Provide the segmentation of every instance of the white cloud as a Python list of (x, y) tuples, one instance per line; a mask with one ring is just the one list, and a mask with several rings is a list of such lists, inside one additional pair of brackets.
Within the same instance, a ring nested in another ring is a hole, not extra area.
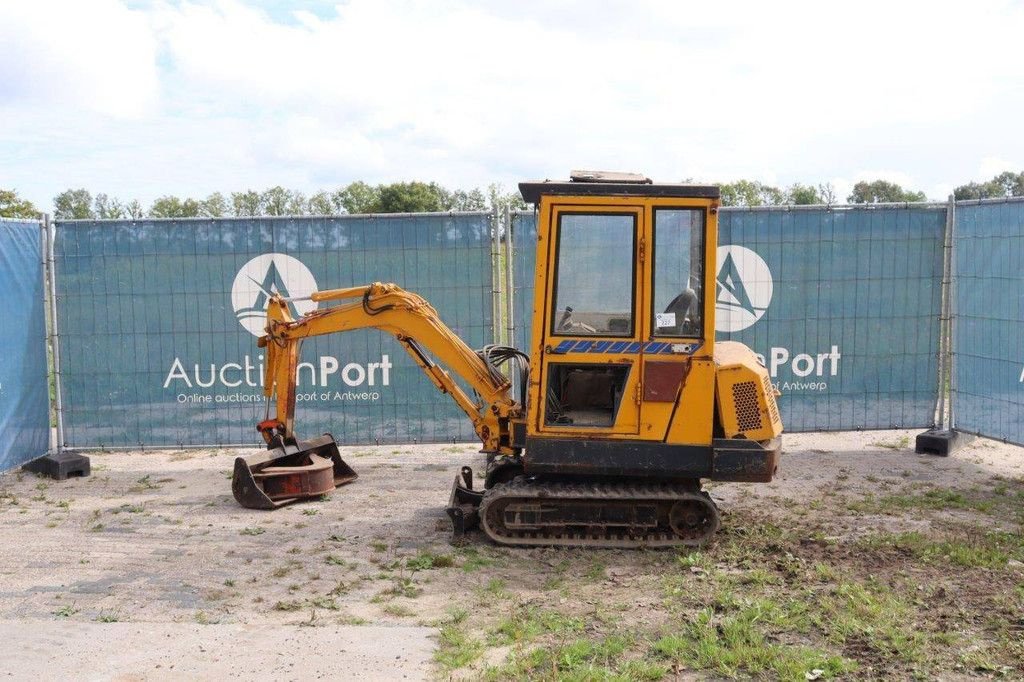
[[(832, 180), (843, 198), (856, 180), (883, 177), (917, 189), (970, 180), (982, 158), (1024, 159), (1024, 141), (1017, 135), (990, 136), (1002, 124), (1016, 132), (1019, 110), (1010, 94), (1023, 84), (1016, 45), (1024, 27), (1020, 6), (995, 0), (975, 3), (969, 13), (958, 3), (765, 3), (748, 0), (721, 3), (544, 1), (351, 0), (325, 12), (293, 11), (289, 20), (234, 0), (159, 2), (134, 11), (104, 0), (41, 10), (0, 7), (0, 92), (18, 132), (0, 131), (0, 149), (47, 172), (27, 183), (9, 169), (0, 169), (0, 182), (33, 187), (41, 204), (75, 178), (93, 190), (144, 198), (284, 184), (308, 191), (361, 179), (373, 182), (417, 178), (464, 186), (564, 175), (573, 166), (637, 170), (659, 179), (729, 180), (745, 176), (779, 184)], [(59, 101), (61, 106), (32, 121), (41, 106)], [(136, 120), (116, 126), (107, 119), (128, 114)]]
[(157, 100), (156, 42), (144, 13), (130, 10), (114, 0), (95, 0), (91, 2), (36, 0), (32, 2), (8, 2), (0, 6), (0, 108), (27, 102), (40, 106), (66, 107), (72, 112), (80, 108), (122, 118), (139, 117), (152, 110)]

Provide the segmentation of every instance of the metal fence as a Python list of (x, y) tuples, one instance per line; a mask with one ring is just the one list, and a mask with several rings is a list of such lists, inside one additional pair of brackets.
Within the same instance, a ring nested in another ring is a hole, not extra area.
[[(933, 426), (938, 385), (939, 325), (943, 268), (943, 242), (947, 205), (918, 204), (897, 206), (724, 209), (720, 212), (716, 322), (719, 338), (741, 340), (761, 355), (782, 395), (779, 401), (787, 431), (821, 431)], [(537, 227), (533, 212), (516, 214), (511, 218), (514, 271), (512, 281), (515, 315), (515, 342), (523, 349), (529, 344)]]
[[(297, 296), (308, 290), (392, 280), (427, 297), (454, 331), (476, 347), (500, 338), (530, 350), (537, 225), (533, 211), (499, 217), (484, 213), (207, 220), (57, 222), (50, 275), (55, 298), (56, 406), (59, 443), (67, 447), (246, 445), (257, 442), (253, 425), (266, 410), (259, 389), (263, 358), (253, 342), (261, 327), (268, 290)], [(959, 429), (1024, 444), (1024, 276), (1024, 199), (940, 204), (721, 209), (716, 320), (719, 337), (739, 339), (761, 354), (782, 395), (780, 402), (787, 431), (928, 427), (942, 421), (948, 386), (953, 425)], [(330, 429), (342, 443), (472, 440), (471, 427), (454, 405), (439, 395), (394, 340), (375, 331), (359, 331), (305, 343), (300, 379), (299, 422), (304, 435)], [(25, 345), (44, 338), (40, 244), (35, 241), (32, 265), (19, 265), (38, 288), (27, 292)]]
[(0, 458), (0, 472), (46, 453), (49, 446), (49, 406), (47, 389), (46, 320), (44, 285), (44, 263), (46, 259), (46, 233), (39, 221), (25, 221), (0, 218), (0, 289), (3, 293), (6, 305), (4, 331), (0, 336)]
[(952, 423), (958, 429), (1024, 445), (1024, 199), (957, 203), (955, 210), (953, 241), (954, 258), (953, 277), (953, 379), (951, 387)]
[[(263, 356), (254, 343), (263, 326), (268, 292), (299, 296), (312, 290), (353, 286), (378, 281), (393, 281), (428, 298), (448, 325), (471, 345), (478, 346), (493, 340), (492, 293), (492, 217), (485, 213), (329, 217), (118, 221), (68, 221), (56, 223), (56, 296), (59, 327), (62, 442), (65, 447), (117, 447), (254, 444), (258, 438), (254, 426), (267, 409), (260, 392)], [(441, 441), (472, 438), (472, 428), (451, 401), (443, 398), (394, 339), (373, 329), (308, 340), (304, 345), (299, 375), (298, 423), (304, 436), (330, 430), (342, 443)], [(298, 302), (294, 313), (301, 314), (317, 304)]]

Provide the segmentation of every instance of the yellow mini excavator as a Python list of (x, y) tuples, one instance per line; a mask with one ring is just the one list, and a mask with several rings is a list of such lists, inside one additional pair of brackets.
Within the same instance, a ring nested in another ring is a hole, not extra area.
[[(782, 426), (769, 374), (752, 351), (740, 343), (714, 341), (718, 187), (657, 183), (633, 174), (574, 172), (569, 181), (520, 183), (523, 199), (537, 207), (538, 229), (532, 340), (528, 354), (509, 347), (490, 346), (474, 351), (449, 329), (426, 300), (389, 283), (313, 293), (311, 300), (335, 304), (292, 319), (287, 300), (275, 295), (268, 305), (266, 334), (258, 342), (267, 349), (265, 396), (275, 399), (276, 414), (257, 425), (269, 448), (264, 454), (235, 460), (234, 497), (245, 507), (268, 509), (329, 491), (356, 478), (330, 435), (302, 442), (295, 435), (296, 370), (303, 338), (371, 327), (393, 335), (441, 391), (450, 395), (471, 420), (488, 460), (483, 489), (473, 489), (473, 472), (466, 466), (456, 477), (447, 510), (457, 537), (478, 524), (494, 542), (511, 545), (646, 547), (704, 544), (720, 526), (717, 506), (701, 488), (700, 480), (770, 482), (777, 471)], [(476, 395), (469, 395), (451, 375), (459, 376)]]

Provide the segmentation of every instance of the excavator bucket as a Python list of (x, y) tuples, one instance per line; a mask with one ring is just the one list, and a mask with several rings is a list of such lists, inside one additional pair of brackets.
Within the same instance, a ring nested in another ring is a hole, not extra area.
[(352, 468), (342, 460), (336, 442), (330, 433), (308, 441), (278, 442), (278, 446), (248, 457), (239, 457), (235, 460), (232, 487), (234, 497), (244, 508), (272, 510), (297, 501), (318, 497), (340, 486), (355, 480), (358, 476)]

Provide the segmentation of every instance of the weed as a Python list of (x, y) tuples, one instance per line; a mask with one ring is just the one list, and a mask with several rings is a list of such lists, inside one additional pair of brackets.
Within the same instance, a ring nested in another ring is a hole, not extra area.
[(332, 554), (325, 555), (325, 563), (332, 565), (344, 566), (347, 564), (346, 560), (340, 557), (336, 556)]
[(901, 450), (906, 449), (910, 443), (910, 437), (905, 435), (889, 441), (877, 441), (869, 443), (869, 445), (876, 447), (893, 450)]
[(452, 615), (440, 628), (438, 649), (434, 652), (434, 659), (443, 669), (452, 670), (465, 667), (477, 660), (483, 652), (484, 646), (481, 641), (471, 636), (466, 632), (465, 623), (468, 614), (463, 610), (452, 612)]
[(242, 535), (251, 536), (255, 536), (263, 534), (267, 531), (265, 527), (256, 526), (254, 527), (247, 527), (241, 530), (240, 533)]
[(309, 516), (313, 516), (318, 514), (320, 510), (312, 508), (307, 508), (302, 511), (303, 515)]
[(234, 587), (235, 585), (235, 580), (233, 579), (226, 579), (223, 584), (227, 587)]
[(53, 612), (53, 615), (62, 618), (67, 618), (79, 612), (73, 603), (62, 607)]
[(215, 624), (219, 623), (219, 619), (211, 619), (207, 613), (203, 611), (197, 611), (194, 616), (195, 622), (201, 625), (206, 625)]
[(388, 547), (387, 543), (378, 540), (378, 541), (371, 541), (371, 547), (375, 553), (376, 552), (381, 553), (387, 551)]
[(481, 592), (485, 595), (498, 599), (507, 599), (512, 597), (511, 593), (506, 590), (506, 581), (499, 578), (492, 578), (481, 588)]
[(449, 554), (437, 554), (427, 551), (421, 551), (414, 557), (408, 558), (405, 563), (407, 568), (413, 571), (419, 571), (428, 570), (436, 568), (446, 568), (454, 565), (454, 557)]
[(310, 606), (317, 608), (328, 610), (338, 610), (338, 605), (334, 598), (327, 596), (318, 596), (309, 599), (308, 602)]
[(119, 618), (116, 614), (112, 613), (108, 614), (101, 612), (94, 620), (101, 623), (110, 623), (119, 622)]
[(485, 567), (493, 565), (493, 560), (482, 555), (480, 551), (474, 547), (468, 547), (458, 550), (462, 558), (461, 567), (464, 572), (473, 572)]
[(529, 642), (541, 635), (551, 633), (579, 633), (583, 631), (585, 623), (582, 619), (565, 615), (555, 611), (544, 610), (533, 607), (520, 607), (514, 609), (511, 616), (501, 619), (492, 632), (492, 640), (498, 644), (510, 644), (520, 642)]
[(297, 611), (301, 609), (303, 605), (301, 601), (297, 600), (289, 600), (287, 601), (278, 601), (273, 606), (273, 610), (277, 611), (290, 612)]
[(389, 615), (397, 617), (410, 617), (416, 614), (415, 612), (408, 608), (402, 605), (393, 603), (387, 603), (382, 608), (383, 612)]
[[(150, 480), (151, 476), (147, 474), (136, 481), (136, 483), (128, 488), (128, 493), (137, 493), (149, 490), (158, 490), (161, 486), (155, 484)], [(174, 479), (162, 479), (163, 483)]]
[(587, 580), (594, 581), (605, 579), (607, 566), (605, 562), (598, 560), (593, 560), (583, 575)]

